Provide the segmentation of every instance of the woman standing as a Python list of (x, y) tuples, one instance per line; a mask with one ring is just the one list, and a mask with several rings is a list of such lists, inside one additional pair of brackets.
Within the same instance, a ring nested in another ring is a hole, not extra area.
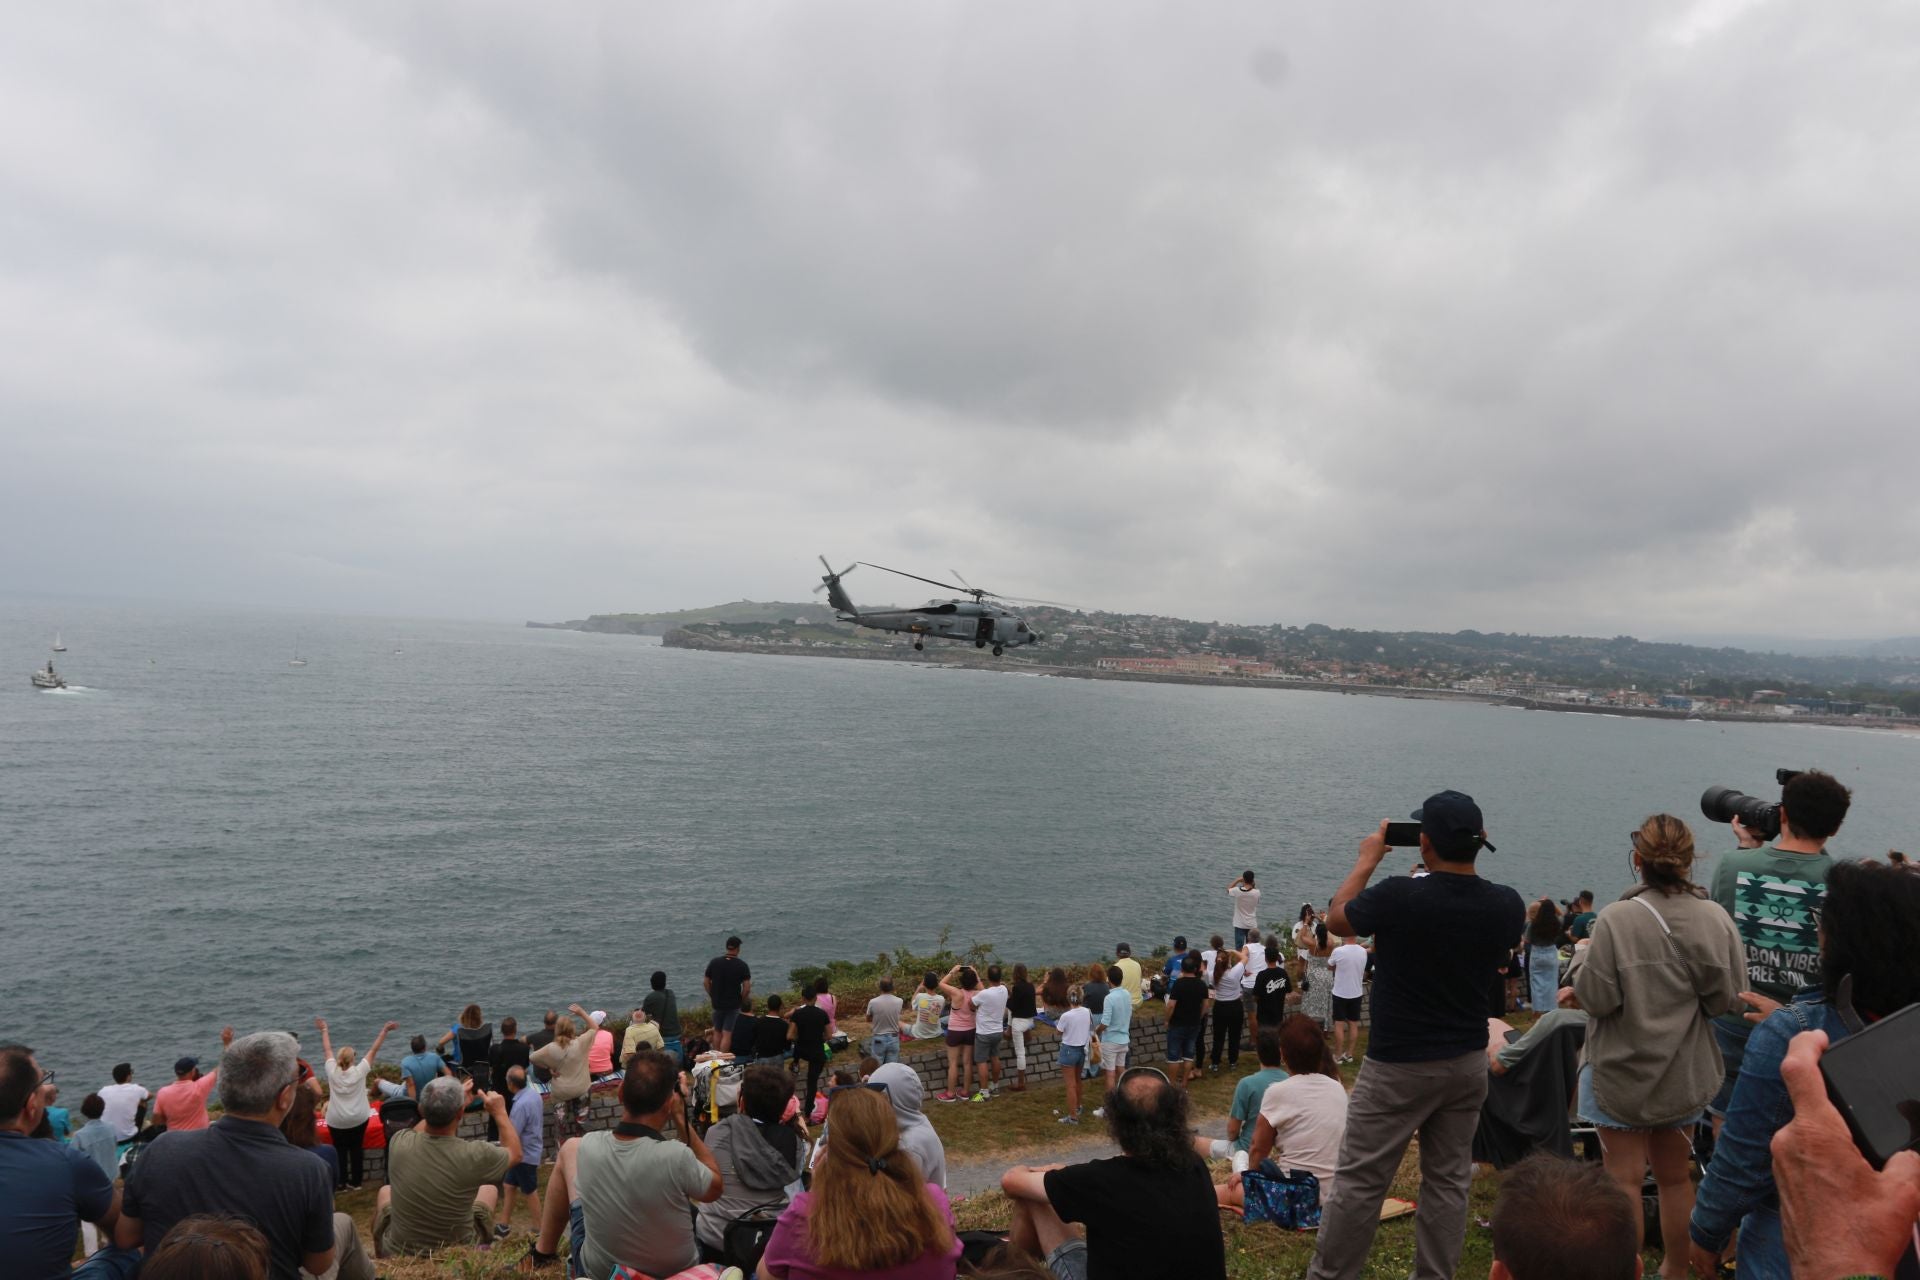
[(1210, 1070), (1217, 1072), (1220, 1067), (1224, 1044), (1229, 1068), (1236, 1068), (1240, 1050), (1244, 1006), (1242, 981), (1244, 974), (1243, 953), (1224, 948), (1215, 953), (1209, 980), (1212, 986), (1213, 1004), (1213, 1032)]
[(1538, 1014), (1543, 1014), (1556, 1007), (1560, 973), (1559, 939), (1562, 931), (1561, 915), (1551, 898), (1543, 898), (1537, 903), (1527, 930), (1527, 965), (1530, 1006)]
[(1279, 939), (1275, 938), (1269, 943), (1264, 941), (1260, 932), (1256, 930), (1249, 933), (1242, 955), (1242, 983), (1243, 1013), (1246, 1039), (1252, 1041), (1256, 1039), (1259, 1029), (1258, 1011), (1253, 997), (1256, 980), (1267, 967), (1266, 958), (1268, 945), (1277, 947)]
[(917, 1161), (902, 1148), (892, 1106), (878, 1090), (854, 1089), (836, 1095), (831, 1106), (832, 1137), (816, 1169), (812, 1189), (796, 1195), (777, 1223), (755, 1274), (762, 1280), (838, 1280), (846, 1276), (871, 1277), (875, 1280), (951, 1280), (962, 1252), (945, 1192), (927, 1181)]
[(1007, 1006), (1008, 1023), (1015, 1055), (1016, 1081), (1010, 1087), (1010, 1091), (1024, 1091), (1027, 1066), (1027, 1036), (1033, 1029), (1038, 1013), (1038, 1000), (1035, 986), (1029, 979), (1029, 972), (1026, 964), (1014, 964)]
[(945, 1037), (947, 1064), (947, 1089), (935, 1097), (942, 1102), (958, 1102), (966, 1097), (966, 1086), (972, 1072), (976, 1020), (971, 996), (979, 984), (977, 974), (970, 966), (954, 965), (938, 987), (949, 1003), (949, 1015)]
[(1690, 1135), (1723, 1078), (1721, 1055), (1711, 1031), (1711, 1019), (1737, 1008), (1747, 972), (1745, 954), (1731, 917), (1690, 881), (1695, 849), (1689, 827), (1677, 817), (1664, 814), (1649, 817), (1631, 837), (1631, 866), (1642, 883), (1598, 914), (1585, 955), (1576, 962), (1572, 985), (1579, 1005), (1591, 1016), (1586, 1043), (1587, 1061), (1579, 1076), (1578, 1111), (1599, 1133), (1606, 1170), (1631, 1198), (1638, 1198), (1649, 1165), (1658, 1186), (1662, 1235), (1668, 1243), (1660, 1271), (1665, 1280), (1686, 1280), (1690, 1262), (1684, 1247), (1695, 1194), (1689, 1171)]
[(827, 1039), (832, 1040), (839, 1035), (837, 1020), (837, 1001), (830, 991), (830, 979), (823, 974), (815, 981), (814, 988), (816, 995), (815, 1004), (827, 1014), (829, 1022)]
[(1092, 1019), (1091, 1011), (1082, 1005), (1083, 991), (1078, 985), (1069, 989), (1067, 997), (1068, 1007), (1060, 1016), (1057, 1024), (1061, 1039), (1058, 1058), (1060, 1071), (1066, 1086), (1068, 1110), (1058, 1118), (1060, 1123), (1079, 1124), (1084, 1071), (1088, 1064)]
[(398, 1022), (389, 1021), (378, 1032), (364, 1060), (356, 1061), (356, 1050), (345, 1044), (336, 1053), (331, 1045), (328, 1024), (323, 1018), (315, 1017), (315, 1026), (321, 1033), (328, 1093), (325, 1118), (339, 1162), (335, 1190), (358, 1190), (364, 1175), (364, 1136), (372, 1114), (365, 1082), (387, 1035), (398, 1027)]
[(1334, 939), (1330, 936), (1323, 918), (1314, 914), (1309, 924), (1304, 916), (1302, 923), (1307, 925), (1307, 944), (1301, 953), (1306, 959), (1305, 992), (1301, 1007), (1303, 1013), (1314, 1019), (1326, 1030), (1330, 1028), (1332, 975), (1328, 960), (1334, 948)]
[[(584, 1135), (584, 1121), (591, 1084), (591, 1076), (588, 1061), (593, 1045), (593, 1036), (582, 1033), (571, 1017), (563, 1016), (556, 1020), (553, 1040), (532, 1052), (531, 1062), (551, 1073), (550, 1094), (555, 1106), (556, 1135), (562, 1141), (568, 1136)], [(585, 1022), (588, 1015), (576, 1004), (569, 1007)]]

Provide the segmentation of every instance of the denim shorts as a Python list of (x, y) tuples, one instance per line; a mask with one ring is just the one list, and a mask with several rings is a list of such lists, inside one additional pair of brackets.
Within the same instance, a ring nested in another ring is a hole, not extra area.
[[(1652, 1131), (1654, 1127), (1617, 1121), (1600, 1109), (1593, 1091), (1591, 1064), (1582, 1065), (1578, 1078), (1577, 1109), (1580, 1118), (1600, 1129), (1620, 1131)], [(1705, 1113), (1703, 1109), (1690, 1116), (1658, 1127), (1662, 1129), (1690, 1129), (1700, 1121)]]
[(1058, 1063), (1062, 1068), (1083, 1066), (1087, 1058), (1087, 1047), (1083, 1045), (1077, 1046), (1061, 1045), (1058, 1056)]
[(538, 1165), (522, 1162), (511, 1165), (503, 1180), (505, 1184), (516, 1189), (525, 1194), (533, 1194), (538, 1192)]
[(1200, 1036), (1200, 1028), (1198, 1024), (1192, 1025), (1170, 1025), (1168, 1029), (1167, 1062), (1174, 1063), (1194, 1061), (1197, 1055)]
[(1084, 1239), (1077, 1238), (1062, 1242), (1046, 1258), (1046, 1267), (1057, 1280), (1086, 1280), (1088, 1273), (1088, 1260), (1087, 1245)]

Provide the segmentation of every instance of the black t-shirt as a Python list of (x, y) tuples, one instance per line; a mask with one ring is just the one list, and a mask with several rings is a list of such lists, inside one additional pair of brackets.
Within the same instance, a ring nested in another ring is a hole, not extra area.
[(642, 1007), (651, 1021), (659, 1025), (664, 1040), (676, 1040), (681, 1038), (681, 1026), (677, 1011), (677, 1001), (672, 991), (663, 989), (649, 992), (642, 1000)]
[(1037, 1014), (1037, 1001), (1035, 985), (1030, 982), (1021, 982), (1010, 985), (1006, 1012), (1009, 1017), (1032, 1018)]
[(716, 1011), (737, 1010), (742, 1005), (742, 987), (750, 978), (750, 969), (744, 961), (736, 957), (722, 955), (712, 960), (705, 971), (705, 977), (711, 981), (710, 999), (712, 1008)]
[(1262, 1026), (1275, 1025), (1284, 1017), (1286, 996), (1292, 992), (1292, 982), (1282, 966), (1273, 966), (1258, 972), (1253, 987), (1258, 1016)]
[(1122, 1156), (1066, 1166), (1044, 1174), (1044, 1186), (1051, 1205), (1064, 1221), (1086, 1225), (1088, 1280), (1225, 1280), (1224, 1244), (1217, 1201), (1205, 1165), (1197, 1158), (1176, 1168), (1148, 1165), (1130, 1157)]
[(1188, 975), (1177, 979), (1169, 990), (1168, 1001), (1170, 1007), (1169, 1024), (1176, 1026), (1198, 1026), (1202, 1020), (1209, 988), (1204, 980), (1196, 976)]
[[(555, 1036), (552, 1029), (544, 1028), (527, 1036), (525, 1041), (529, 1054), (553, 1042)], [(534, 1079), (540, 1083), (550, 1083), (552, 1078), (550, 1070), (537, 1065), (531, 1067)]]
[(780, 1057), (784, 1052), (787, 1044), (788, 1024), (785, 1019), (777, 1015), (767, 1015), (756, 1020), (753, 1033), (752, 1050), (756, 1057)]
[(796, 1056), (815, 1056), (824, 1052), (824, 1044), (830, 1022), (827, 1012), (816, 1005), (804, 1004), (788, 1016), (795, 1028), (794, 1045)]
[(1372, 987), (1372, 1020), (1367, 1056), (1387, 1062), (1436, 1061), (1485, 1050), (1488, 988), (1524, 924), (1525, 906), (1516, 891), (1474, 875), (1435, 873), (1419, 878), (1395, 876), (1376, 883), (1347, 903), (1345, 913), (1356, 934), (1373, 936), (1379, 965)]
[(529, 1068), (531, 1048), (528, 1041), (517, 1038), (504, 1039), (492, 1047), (488, 1055), (492, 1088), (496, 1091), (505, 1091), (507, 1071), (514, 1066)]
[(1095, 1021), (1099, 1021), (1106, 997), (1112, 990), (1111, 985), (1103, 981), (1086, 983), (1083, 987), (1082, 1006), (1092, 1011)]

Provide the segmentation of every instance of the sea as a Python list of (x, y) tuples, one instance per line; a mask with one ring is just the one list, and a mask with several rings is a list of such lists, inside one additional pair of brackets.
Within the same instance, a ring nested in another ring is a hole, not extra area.
[[(795, 965), (982, 942), (1010, 961), (1075, 962), (1227, 929), (1229, 880), (1255, 870), (1266, 923), (1288, 925), (1306, 900), (1325, 905), (1366, 832), (1449, 786), (1479, 799), (1497, 852), (1482, 854), (1482, 872), (1529, 895), (1617, 894), (1629, 884), (1628, 832), (1658, 810), (1688, 816), (1707, 858), (1733, 847), (1729, 832), (1699, 817), (1699, 792), (1717, 782), (1768, 796), (1776, 766), (1822, 766), (1855, 789), (1855, 808), (1833, 848), (1854, 857), (1920, 844), (1920, 734), (1794, 725), (1683, 723), (1297, 690), (1107, 682), (898, 662), (712, 653), (665, 648), (653, 639), (529, 629), (511, 624), (30, 599), (0, 605), (0, 1039), (31, 1044), (77, 1098), (125, 1060), (149, 1086), (165, 1082), (176, 1056), (217, 1054), (220, 1027), (291, 1029), (317, 1055), (316, 1013), (362, 1048), (386, 1018), (436, 1039), (468, 1001), (526, 1024), (568, 1002), (624, 1013), (661, 968), (686, 1004), (698, 1003), (701, 971), (731, 932), (763, 984), (782, 987)], [(51, 656), (72, 687), (34, 691), (27, 674)], [(1382, 873), (1407, 874), (1415, 855), (1394, 850)], [(48, 654), (57, 628), (69, 652)]]

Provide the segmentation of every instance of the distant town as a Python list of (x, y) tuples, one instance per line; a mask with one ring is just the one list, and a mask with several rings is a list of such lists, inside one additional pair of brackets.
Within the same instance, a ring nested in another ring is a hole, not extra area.
[[(1042, 608), (1025, 615), (1047, 640), (987, 662), (1122, 678), (1293, 683), (1353, 690), (1506, 699), (1569, 709), (1608, 708), (1655, 714), (1779, 719), (1798, 716), (1887, 724), (1920, 718), (1920, 651), (1893, 641), (1887, 654), (1818, 657), (1641, 641), (1629, 636), (1600, 638), (1467, 632), (1446, 633), (1361, 631), (1324, 626), (1246, 625), (1149, 615), (1079, 612)], [(930, 640), (924, 653), (913, 651), (909, 637), (851, 627), (817, 604), (744, 601), (674, 614), (614, 614), (543, 626), (598, 632), (668, 634), (689, 647), (930, 661), (974, 661), (984, 656), (970, 646)]]

